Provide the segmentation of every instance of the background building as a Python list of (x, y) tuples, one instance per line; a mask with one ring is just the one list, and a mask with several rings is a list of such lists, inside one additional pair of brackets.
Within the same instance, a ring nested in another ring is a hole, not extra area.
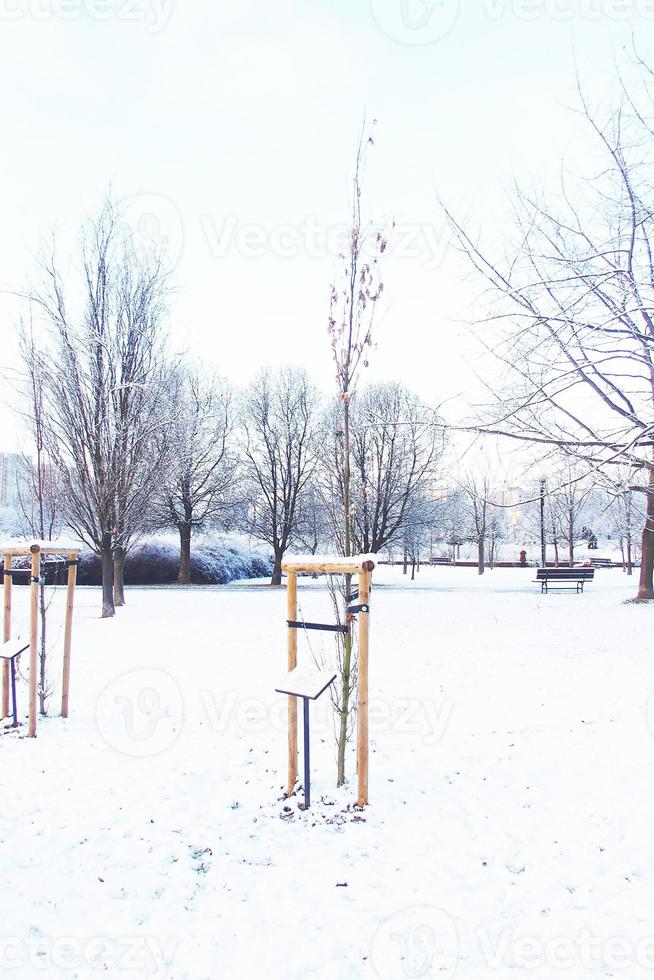
[(9, 453), (0, 453), (0, 507), (12, 507), (18, 504), (18, 474), (21, 457), (17, 454)]

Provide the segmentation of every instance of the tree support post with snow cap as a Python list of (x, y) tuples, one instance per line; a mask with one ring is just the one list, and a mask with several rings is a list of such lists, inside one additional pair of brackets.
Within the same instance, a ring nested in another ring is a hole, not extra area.
[(74, 598), (77, 572), (78, 556), (75, 552), (70, 552), (68, 562), (67, 594), (65, 628), (64, 633), (64, 651), (63, 668), (61, 713), (62, 717), (67, 718), (69, 709), (70, 662), (71, 654), (72, 629)]
[(35, 737), (37, 725), (37, 676), (38, 654), (38, 625), (41, 547), (37, 542), (30, 546), (31, 560), (30, 591), (30, 662), (29, 685), (29, 718), (28, 733), (29, 737)]
[(369, 716), (368, 683), (369, 620), (370, 571), (359, 572), (359, 605), (363, 607), (359, 614), (358, 691), (357, 724), (357, 747), (358, 805), (365, 806), (368, 802), (368, 776)]
[[(293, 794), (297, 777), (298, 755), (297, 732), (297, 698), (293, 696), (288, 696), (288, 767), (287, 796)], [(289, 621), (297, 621), (297, 572), (289, 571), (287, 582), (287, 612)], [(288, 673), (297, 667), (297, 628), (288, 628)]]
[[(4, 555), (3, 562), (3, 574), (4, 582), (3, 589), (4, 597), (3, 642), (8, 643), (11, 638), (11, 596), (12, 582), (11, 569), (12, 559), (10, 555)], [(4, 663), (2, 670), (2, 696), (0, 716), (0, 721), (9, 715), (9, 663)]]

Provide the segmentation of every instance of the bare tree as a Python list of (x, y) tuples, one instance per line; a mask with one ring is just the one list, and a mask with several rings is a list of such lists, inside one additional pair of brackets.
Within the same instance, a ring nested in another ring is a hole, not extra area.
[(314, 555), (321, 551), (329, 550), (333, 545), (331, 526), (331, 513), (325, 502), (325, 498), (314, 479), (308, 485), (300, 500), (297, 526), (295, 537), (299, 545), (306, 553)]
[[(365, 220), (362, 213), (363, 173), (367, 150), (374, 142), (364, 123), (356, 152), (349, 247), (343, 258), (342, 273), (332, 287), (328, 327), (336, 373), (341, 422), (336, 449), (336, 463), (342, 509), (342, 528), (334, 527), (336, 540), (341, 541), (343, 556), (352, 555), (353, 536), (352, 519), (352, 452), (350, 422), (350, 408), (361, 368), (367, 366), (369, 352), (373, 343), (373, 329), (377, 304), (383, 292), (379, 261), (388, 244), (381, 230)], [(355, 673), (352, 669), (352, 641), (350, 633), (342, 636), (343, 650), (339, 662), (338, 692), (339, 712), (337, 763), (337, 786), (345, 783), (345, 754), (349, 728), (350, 700), (355, 688)], [(351, 576), (344, 576), (342, 599), (344, 606), (352, 586)]]
[(416, 570), (419, 571), (421, 564), (424, 560), (431, 543), (431, 527), (433, 519), (433, 502), (425, 497), (414, 494), (407, 508), (406, 507), (403, 523), (403, 536), (404, 572), (407, 572), (409, 563), (411, 567), (411, 581), (415, 579)]
[(608, 500), (605, 510), (608, 520), (609, 533), (617, 538), (621, 552), (623, 568), (630, 577), (633, 573), (633, 563), (635, 558), (636, 544), (634, 537), (636, 529), (643, 518), (642, 493), (637, 493), (634, 488), (638, 481), (639, 473), (626, 466), (611, 473), (613, 479), (607, 483), (606, 495)]
[(588, 480), (582, 480), (579, 466), (569, 461), (554, 479), (558, 487), (549, 497), (550, 506), (552, 513), (552, 520), (557, 523), (567, 547), (568, 557), (568, 563), (571, 568), (574, 564), (575, 558), (574, 548), (575, 543), (581, 536), (584, 521), (589, 510), (589, 499), (592, 492), (592, 486)]
[(564, 175), (556, 205), (517, 188), (512, 203), (519, 238), (505, 260), (494, 260), (450, 214), (459, 242), (489, 286), (495, 332), (485, 345), (498, 359), (510, 382), (488, 409), (481, 430), (555, 447), (584, 462), (590, 471), (626, 464), (646, 474), (638, 489), (646, 493), (647, 511), (642, 540), (642, 561), (638, 598), (654, 599), (653, 571), (654, 567), (654, 304), (654, 105), (651, 70), (642, 64), (637, 86), (620, 85), (613, 107), (601, 115), (592, 110), (580, 89), (581, 119), (591, 139), (589, 172), (585, 179)]
[(460, 556), (460, 548), (465, 543), (468, 532), (468, 526), (465, 495), (459, 487), (448, 491), (434, 502), (432, 519), (437, 538), (439, 539), (451, 549), (451, 560), (453, 565)]
[(352, 536), (357, 550), (363, 553), (376, 553), (395, 538), (404, 536), (411, 527), (413, 533), (427, 515), (423, 500), (432, 488), (443, 449), (443, 432), (429, 422), (430, 412), (423, 407), (416, 396), (399, 383), (383, 383), (369, 386), (353, 399), (351, 408), (352, 458), (352, 499), (351, 514)]
[(491, 482), (489, 474), (484, 471), (473, 471), (469, 469), (461, 477), (458, 482), (463, 496), (465, 512), (467, 516), (468, 536), (476, 544), (478, 575), (484, 575), (486, 560), (486, 547), (488, 531), (493, 506), (491, 500)]
[(197, 367), (185, 365), (171, 374), (173, 416), (168, 432), (170, 448), (168, 469), (162, 480), (162, 493), (157, 505), (158, 521), (165, 526), (175, 526), (180, 536), (180, 557), (178, 584), (190, 583), (192, 534), (226, 517), (235, 503), (236, 459), (229, 446), (234, 424), (233, 396), (227, 383), (214, 376), (203, 374)]
[(271, 585), (281, 585), (281, 559), (297, 534), (302, 496), (311, 480), (317, 464), (318, 408), (318, 396), (306, 373), (301, 369), (285, 368), (276, 372), (265, 370), (261, 372), (244, 396), (241, 416), (243, 433), (242, 450), (248, 500), (247, 521), (252, 535), (273, 548), (274, 564)]
[(124, 553), (141, 525), (159, 482), (166, 443), (157, 437), (167, 422), (163, 325), (168, 279), (161, 260), (135, 253), (116, 206), (107, 199), (97, 219), (84, 227), (81, 249), (81, 296), (75, 296), (69, 308), (66, 289), (54, 253), (43, 261), (43, 285), (32, 294), (46, 320), (48, 332), (41, 357), (48, 363), (43, 379), (47, 421), (67, 507), (66, 522), (102, 559), (102, 617), (114, 616), (114, 562), (116, 558), (120, 602)]

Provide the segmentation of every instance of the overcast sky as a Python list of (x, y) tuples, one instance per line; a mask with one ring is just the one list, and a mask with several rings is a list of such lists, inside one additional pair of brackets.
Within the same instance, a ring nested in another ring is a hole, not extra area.
[[(454, 0), (219, 0), (0, 0), (0, 77), (2, 88), (0, 289), (12, 291), (28, 284), (36, 250), (54, 229), (66, 248), (84, 215), (95, 212), (106, 189), (129, 201), (128, 213), (143, 241), (165, 241), (173, 260), (176, 289), (171, 320), (175, 345), (192, 350), (238, 383), (245, 383), (262, 363), (305, 363), (325, 388), (333, 377), (326, 331), (329, 287), (337, 262), (339, 228), (347, 221), (354, 151), (363, 114), (376, 121), (376, 145), (367, 165), (367, 212), (382, 223), (397, 222), (385, 268), (386, 299), (369, 378), (399, 377), (433, 404), (470, 389), (474, 351), (463, 324), (479, 288), (446, 245), (436, 203), (437, 193), (500, 242), (507, 230), (502, 197), (513, 176), (544, 184), (555, 176), (561, 156), (583, 161), (584, 146), (575, 112), (575, 64), (595, 102), (606, 96), (622, 51), (633, 33), (645, 54), (654, 39), (654, 0), (466, 0), (465, 8)], [(11, 363), (17, 301), (0, 296), (2, 365)], [(0, 449), (16, 445), (15, 427), (2, 421)]]

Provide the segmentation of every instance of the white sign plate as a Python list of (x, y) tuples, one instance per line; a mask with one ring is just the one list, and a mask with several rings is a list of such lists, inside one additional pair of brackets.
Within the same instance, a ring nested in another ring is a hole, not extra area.
[(297, 667), (286, 676), (281, 684), (275, 688), (276, 692), (293, 696), (303, 697), (315, 700), (325, 691), (336, 678), (337, 674), (329, 671), (321, 671), (311, 668)]

